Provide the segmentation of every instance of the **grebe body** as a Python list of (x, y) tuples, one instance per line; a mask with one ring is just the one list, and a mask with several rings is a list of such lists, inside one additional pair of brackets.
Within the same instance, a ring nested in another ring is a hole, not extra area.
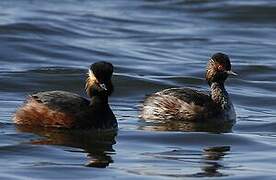
[(108, 103), (108, 97), (113, 93), (113, 86), (111, 81), (111, 77), (113, 72), (113, 67), (111, 63), (102, 61), (92, 64), (90, 67), (86, 84), (86, 91), (90, 99), (87, 99), (76, 94), (64, 91), (49, 91), (36, 93), (29, 96), (26, 101), (16, 112), (13, 119), (16, 124), (21, 125), (64, 128), (99, 129), (108, 129), (117, 128), (117, 123), (116, 118), (111, 109)]
[(237, 74), (231, 71), (231, 66), (230, 61), (228, 56), (222, 53), (215, 53), (210, 59), (207, 65), (206, 75), (206, 79), (211, 89), (210, 93), (208, 93), (188, 88), (174, 88), (168, 89), (155, 93), (151, 95), (146, 98), (141, 109), (141, 118), (151, 120), (176, 120), (194, 122), (208, 122), (212, 121), (223, 122), (235, 122), (236, 116), (235, 110), (230, 98), (224, 86), (225, 81), (229, 75), (235, 75)]

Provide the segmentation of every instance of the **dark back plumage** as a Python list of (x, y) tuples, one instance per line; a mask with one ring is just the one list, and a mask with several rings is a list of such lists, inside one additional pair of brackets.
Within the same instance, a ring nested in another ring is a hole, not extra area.
[(144, 119), (159, 120), (172, 121), (170, 120), (190, 121), (199, 122), (211, 116), (215, 113), (217, 113), (216, 110), (214, 111), (216, 105), (214, 103), (211, 98), (209, 94), (199, 91), (194, 90), (189, 88), (170, 88), (172, 89), (167, 89), (153, 94), (145, 99), (141, 112), (141, 117)]
[(87, 111), (89, 108), (90, 101), (85, 98), (73, 93), (68, 92), (64, 91), (48, 91), (44, 92), (41, 92), (33, 94), (29, 96), (38, 102), (43, 104), (54, 110), (59, 111), (66, 113), (77, 114), (81, 111)]

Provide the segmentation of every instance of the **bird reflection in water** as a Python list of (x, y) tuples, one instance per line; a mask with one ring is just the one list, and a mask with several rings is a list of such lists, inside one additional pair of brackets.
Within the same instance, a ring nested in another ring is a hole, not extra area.
[(203, 172), (197, 173), (196, 176), (205, 177), (214, 177), (225, 176), (227, 175), (220, 172), (219, 173), (219, 169), (223, 169), (224, 167), (221, 162), (222, 158), (230, 151), (230, 146), (219, 146), (215, 147), (212, 147), (204, 148), (202, 158), (202, 165), (201, 170), (202, 168)]
[[(157, 176), (178, 177), (184, 178), (191, 177), (218, 177), (229, 176), (225, 173), (220, 172), (221, 169), (225, 169), (227, 167), (225, 167), (223, 159), (225, 155), (227, 155), (230, 150), (230, 146), (219, 146), (215, 147), (208, 147), (203, 149), (201, 153), (192, 153), (188, 151), (179, 149), (168, 151), (156, 153), (147, 153), (143, 154), (145, 155), (159, 159), (163, 159), (173, 161), (177, 161), (182, 162), (182, 166), (188, 165), (191, 167), (197, 167), (199, 164), (200, 170), (194, 169), (195, 172), (191, 173), (184, 173), (180, 171), (179, 173), (174, 172), (172, 173), (164, 173), (160, 171), (160, 167), (154, 167), (158, 169), (158, 170), (154, 169), (150, 174), (159, 175)], [(177, 163), (173, 163), (172, 161), (172, 164), (179, 164)], [(200, 158), (197, 157), (200, 156)]]
[(16, 127), (19, 132), (29, 133), (33, 133), (42, 137), (41, 139), (33, 140), (30, 142), (31, 144), (48, 145), (56, 145), (77, 148), (83, 149), (87, 153), (88, 161), (85, 166), (92, 167), (103, 168), (107, 167), (111, 163), (113, 163), (112, 156), (115, 152), (112, 146), (116, 143), (115, 138), (118, 132), (114, 130), (107, 131), (83, 130), (71, 130), (52, 128), (42, 128), (26, 126), (18, 126)]

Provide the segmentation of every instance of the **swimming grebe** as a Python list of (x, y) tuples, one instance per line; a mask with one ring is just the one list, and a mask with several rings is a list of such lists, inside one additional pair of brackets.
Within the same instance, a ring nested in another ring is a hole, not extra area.
[(226, 54), (220, 53), (215, 53), (210, 59), (207, 65), (206, 74), (206, 79), (211, 89), (210, 94), (188, 88), (176, 88), (166, 89), (157, 93), (153, 94), (145, 99), (143, 106), (141, 110), (141, 118), (148, 120), (176, 120), (194, 122), (207, 122), (211, 121), (228, 122), (235, 122), (236, 114), (233, 105), (227, 92), (224, 86), (224, 83), (228, 76), (229, 75), (238, 75), (231, 70), (231, 66), (229, 58)]
[(108, 129), (117, 128), (117, 121), (108, 103), (108, 97), (113, 93), (113, 86), (111, 80), (113, 72), (113, 64), (102, 61), (94, 63), (90, 66), (86, 83), (86, 91), (91, 100), (89, 100), (73, 93), (62, 91), (54, 91), (40, 92), (29, 96), (24, 104), (16, 112), (13, 119), (16, 124), (23, 125), (49, 127), (70, 128), (93, 129)]

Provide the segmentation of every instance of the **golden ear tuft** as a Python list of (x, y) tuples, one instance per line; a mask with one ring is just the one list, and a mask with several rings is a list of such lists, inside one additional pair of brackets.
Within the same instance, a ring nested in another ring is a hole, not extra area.
[(98, 82), (95, 76), (91, 70), (89, 70), (89, 72), (87, 74), (88, 76), (86, 80), (85, 89), (88, 96), (91, 97), (90, 90), (90, 89), (94, 84), (98, 83)]

